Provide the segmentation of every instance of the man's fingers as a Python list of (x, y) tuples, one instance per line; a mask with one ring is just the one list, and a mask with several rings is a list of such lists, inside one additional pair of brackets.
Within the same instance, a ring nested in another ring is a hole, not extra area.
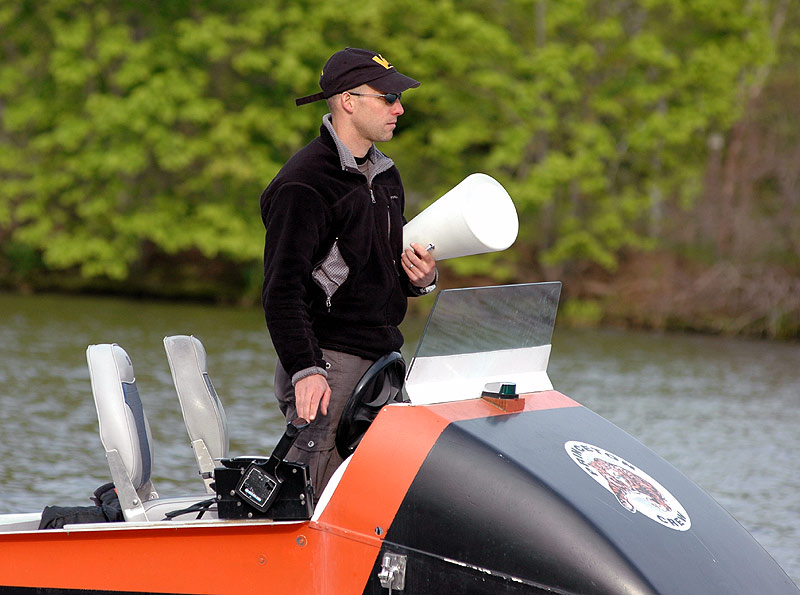
[(432, 254), (417, 243), (413, 243), (403, 253), (404, 258), (403, 260), (410, 269), (418, 268), (426, 272), (430, 272), (435, 265), (435, 260)]
[(326, 380), (323, 376), (315, 374), (302, 379), (295, 384), (295, 405), (299, 415), (310, 421), (314, 420), (322, 401), (324, 401), (322, 413), (327, 415), (327, 408), (330, 397), (330, 388)]
[(401, 261), (410, 277), (420, 277), (426, 275), (425, 265), (424, 261), (420, 259), (412, 248), (408, 248), (402, 253)]
[(327, 415), (328, 411), (329, 401), (330, 403), (331, 391), (329, 387), (325, 392), (320, 402), (320, 410), (323, 415)]
[(296, 406), (298, 411), (298, 415), (310, 421), (314, 421), (315, 415), (316, 407), (312, 407), (312, 401), (309, 395), (304, 395), (301, 399), (298, 395), (296, 398)]
[(409, 248), (406, 248), (401, 255), (401, 263), (409, 279), (414, 285), (419, 286), (429, 285), (435, 278), (435, 272), (436, 264), (433, 255), (427, 250), (417, 243), (412, 243)]
[(316, 417), (318, 409), (318, 399), (312, 394), (307, 404), (307, 410), (309, 417), (305, 418), (310, 420), (308, 421), (313, 421)]
[(412, 243), (412, 247), (416, 256), (423, 262), (431, 267), (435, 264), (435, 259), (432, 253), (424, 248), (420, 245), (416, 243)]

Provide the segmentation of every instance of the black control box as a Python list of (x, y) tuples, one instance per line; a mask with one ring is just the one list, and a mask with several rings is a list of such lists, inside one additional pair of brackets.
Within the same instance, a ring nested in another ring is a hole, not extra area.
[[(222, 466), (215, 469), (214, 473), (218, 515), (222, 519), (260, 519), (283, 520), (303, 520), (311, 518), (313, 511), (313, 488), (309, 479), (308, 466), (303, 463), (281, 461), (273, 468), (274, 462), (267, 458), (238, 457), (221, 460)], [(262, 490), (267, 494), (264, 506), (257, 507), (252, 504), (258, 502), (258, 493), (254, 498), (247, 495)]]

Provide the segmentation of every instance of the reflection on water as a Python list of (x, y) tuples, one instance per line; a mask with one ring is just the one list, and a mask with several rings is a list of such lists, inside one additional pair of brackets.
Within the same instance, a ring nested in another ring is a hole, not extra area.
[[(275, 357), (260, 310), (99, 298), (43, 296), (21, 297), (0, 294), (0, 489), (0, 512), (35, 511), (51, 504), (88, 505), (87, 495), (110, 478), (100, 442), (84, 351), (90, 343), (117, 342), (130, 353), (155, 442), (154, 483), (162, 496), (202, 490), (161, 341), (166, 334), (196, 334), (207, 347), (210, 374), (228, 415), (232, 454), (268, 453), (281, 435), (284, 423), (271, 394)], [(800, 345), (610, 331), (567, 331), (556, 325), (549, 373), (555, 387), (635, 436), (705, 489), (750, 531), (797, 583), (800, 577), (800, 438)], [(424, 321), (413, 319), (403, 326), (410, 343), (403, 351), (409, 358)]]

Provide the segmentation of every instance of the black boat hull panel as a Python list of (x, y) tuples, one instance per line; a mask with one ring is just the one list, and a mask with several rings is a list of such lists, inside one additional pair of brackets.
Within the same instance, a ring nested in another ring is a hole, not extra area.
[[(512, 593), (551, 592), (596, 594), (793, 593), (798, 591), (788, 577), (747, 531), (707, 494), (660, 457), (608, 421), (582, 407), (567, 407), (452, 422), (442, 433), (419, 470), (386, 536), (382, 552), (407, 553), (406, 585), (409, 592), (485, 592)], [(654, 520), (631, 506), (653, 487), (658, 520)], [(380, 592), (376, 577), (382, 560), (380, 555), (365, 592)], [(616, 493), (589, 474), (609, 475)], [(593, 457), (600, 460), (592, 467), (587, 464)]]

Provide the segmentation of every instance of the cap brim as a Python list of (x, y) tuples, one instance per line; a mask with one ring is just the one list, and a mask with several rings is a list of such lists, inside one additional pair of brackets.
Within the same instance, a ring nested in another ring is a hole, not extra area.
[(401, 93), (411, 88), (415, 88), (421, 86), (419, 82), (394, 70), (386, 74), (370, 81), (366, 81), (361, 84), (368, 84), (376, 89), (385, 93)]
[[(387, 73), (373, 79), (365, 80), (356, 84), (348, 85), (341, 90), (330, 94), (331, 96), (344, 91), (349, 88), (353, 88), (362, 84), (367, 84), (384, 93), (401, 93), (411, 88), (415, 88), (420, 86), (420, 82), (415, 80), (400, 73), (393, 69)], [(328, 98), (321, 92), (299, 98), (295, 100), (297, 106), (299, 106)]]

